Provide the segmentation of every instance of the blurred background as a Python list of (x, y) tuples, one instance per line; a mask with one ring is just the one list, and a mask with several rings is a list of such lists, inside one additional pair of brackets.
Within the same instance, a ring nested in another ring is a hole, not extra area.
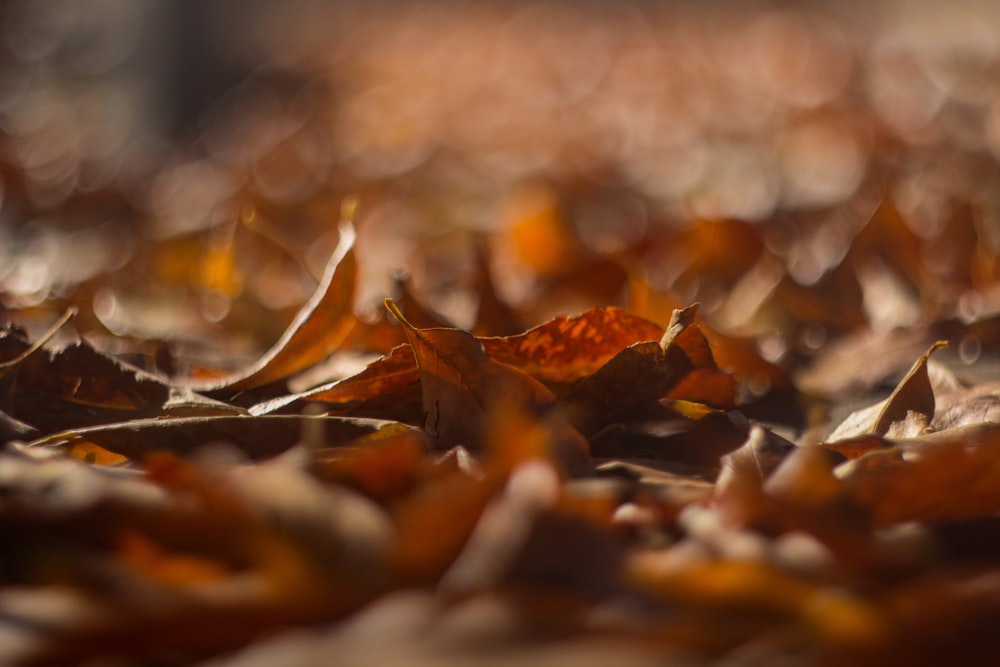
[[(258, 317), (264, 311), (290, 312), (307, 297), (330, 248), (344, 197), (359, 196), (363, 274), (361, 311), (397, 288), (400, 270), (424, 301), (459, 325), (471, 327), (478, 294), (472, 286), (484, 237), (495, 288), (526, 325), (600, 301), (626, 305), (627, 278), (599, 272), (589, 258), (607, 257), (682, 301), (698, 300), (733, 327), (746, 322), (725, 311), (727, 294), (767, 250), (799, 285), (815, 286), (837, 266), (878, 205), (890, 201), (922, 248), (938, 247), (957, 211), (972, 211), (976, 252), (989, 254), (1000, 245), (996, 216), (1000, 199), (1000, 5), (990, 2), (526, 2), (321, 2), (317, 0), (6, 0), (0, 10), (0, 301), (9, 312), (27, 313), (44, 304), (82, 301), (94, 327), (147, 338), (203, 337), (211, 325), (233, 317), (255, 322), (248, 350), (279, 331), (281, 319)], [(704, 266), (717, 280), (699, 280), (676, 236), (702, 220), (749, 224), (744, 258)], [(537, 284), (581, 273), (593, 275), (593, 284), (540, 299)], [(980, 307), (993, 263), (937, 300), (954, 305), (972, 284)], [(929, 272), (944, 275), (963, 259), (926, 259)], [(886, 326), (911, 325), (916, 315), (901, 312)]]

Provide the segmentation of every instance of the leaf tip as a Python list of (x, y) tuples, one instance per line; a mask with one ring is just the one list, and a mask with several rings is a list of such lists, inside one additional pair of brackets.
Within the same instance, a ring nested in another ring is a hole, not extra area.
[(947, 340), (936, 340), (932, 345), (925, 354), (924, 356), (929, 358), (936, 350), (948, 348), (950, 344)]
[(696, 302), (682, 309), (674, 309), (666, 330), (660, 342), (661, 347), (666, 349), (681, 332), (693, 324), (701, 302)]
[(342, 224), (353, 225), (357, 218), (357, 214), (360, 208), (360, 198), (356, 195), (349, 195), (344, 198), (341, 205), (341, 214), (340, 218)]
[(352, 248), (357, 239), (356, 225), (357, 215), (360, 208), (360, 200), (356, 195), (352, 195), (345, 198), (342, 202), (339, 222), (337, 227), (340, 237), (340, 245), (347, 248)]

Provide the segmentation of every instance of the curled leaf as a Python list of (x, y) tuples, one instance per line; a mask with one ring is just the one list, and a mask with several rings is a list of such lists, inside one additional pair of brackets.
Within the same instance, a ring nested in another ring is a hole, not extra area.
[[(935, 405), (935, 397), (927, 369), (928, 360), (935, 351), (948, 346), (946, 341), (938, 341), (923, 355), (915, 363), (887, 400), (872, 428), (872, 432), (878, 435), (888, 435), (893, 426), (905, 420), (916, 421), (907, 431), (922, 431), (934, 419)], [(914, 436), (918, 433), (907, 433)]]
[[(462, 445), (474, 451), (481, 450), (495, 428), (511, 406), (541, 418), (556, 408), (556, 397), (540, 383), (517, 369), (493, 360), (487, 355), (481, 342), (469, 333), (458, 329), (417, 329), (407, 322), (390, 298), (385, 304), (403, 327), (412, 347), (420, 375), (420, 383), (425, 415), (425, 429), (441, 449)], [(580, 441), (577, 449), (565, 463), (572, 468), (579, 467), (586, 456), (586, 445)]]
[(340, 226), (340, 241), (329, 260), (315, 292), (303, 306), (279, 340), (254, 364), (236, 373), (224, 377), (189, 381), (188, 385), (197, 391), (210, 392), (230, 392), (258, 387), (287, 377), (319, 362), (339, 347), (348, 335), (355, 322), (353, 311), (357, 266), (354, 250), (356, 235), (352, 225), (345, 223)]
[(78, 308), (72, 307), (65, 311), (61, 317), (45, 332), (33, 343), (13, 358), (0, 363), (0, 380), (2, 380), (12, 373), (21, 365), (33, 354), (43, 347), (55, 334), (77, 314)]
[(827, 438), (827, 442), (835, 442), (867, 434), (891, 437), (910, 437), (918, 435), (926, 430), (934, 418), (936, 402), (933, 386), (928, 371), (928, 362), (931, 355), (937, 350), (947, 346), (946, 342), (938, 341), (913, 364), (907, 374), (897, 385), (890, 396), (884, 401), (853, 412)]

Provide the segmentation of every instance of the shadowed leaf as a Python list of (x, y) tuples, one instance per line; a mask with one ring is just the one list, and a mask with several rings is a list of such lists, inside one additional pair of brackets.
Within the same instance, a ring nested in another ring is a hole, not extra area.
[(63, 431), (31, 442), (29, 446), (63, 446), (91, 442), (113, 452), (138, 460), (154, 451), (169, 451), (179, 455), (192, 452), (205, 445), (224, 443), (235, 447), (252, 459), (272, 457), (285, 451), (300, 441), (304, 420), (316, 421), (322, 425), (325, 440), (332, 443), (349, 441), (373, 432), (386, 423), (381, 421), (318, 416), (308, 417), (276, 415), (258, 416), (216, 416), (161, 419), (138, 419), (111, 424)]

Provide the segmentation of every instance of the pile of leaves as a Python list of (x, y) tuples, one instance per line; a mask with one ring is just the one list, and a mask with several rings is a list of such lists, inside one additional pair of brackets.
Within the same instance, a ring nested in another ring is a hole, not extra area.
[[(34, 338), (11, 323), (0, 333), (0, 429), (0, 641), (6, 664), (49, 665), (113, 659), (118, 664), (300, 664), (325, 659), (365, 664), (465, 664), (472, 661), (635, 665), (786, 660), (827, 664), (985, 662), (1000, 649), (994, 627), (1000, 616), (1000, 388), (971, 374), (997, 350), (990, 281), (998, 257), (976, 215), (956, 215), (942, 235), (954, 260), (942, 267), (889, 203), (884, 201), (856, 232), (834, 265), (810, 286), (795, 280), (762, 239), (774, 226), (708, 221), (636, 246), (627, 264), (575, 249), (563, 258), (572, 271), (538, 277), (538, 302), (617, 270), (632, 308), (594, 307), (503, 336), (488, 332), (514, 328), (518, 313), (498, 297), (486, 271), (478, 288), (477, 334), (449, 325), (402, 284), (380, 319), (354, 314), (360, 269), (349, 207), (318, 285), (271, 347), (240, 368), (175, 372), (169, 348), (132, 344), (114, 354), (70, 333), (73, 310)], [(744, 332), (780, 330), (782, 353), (765, 360), (766, 334), (724, 334), (700, 315), (698, 304), (672, 304), (691, 277), (726, 287), (713, 318), (739, 308)], [(654, 289), (635, 268), (665, 248), (684, 248), (688, 264), (665, 289)], [(919, 314), (905, 329), (884, 321), (892, 309)], [(815, 342), (817, 322), (830, 331), (830, 343)], [(975, 298), (975, 312), (957, 308)]]
[(0, 663), (14, 665), (416, 665), (991, 664), (1000, 651), (1000, 185), (996, 39), (974, 12), (945, 11), (909, 28), (844, 22), (809, 8), (676, 12), (659, 3), (550, 3), (441, 4), (436, 10), (335, 2), (325, 13), (262, 11), (252, 23), (223, 25), (271, 59), (204, 122), (197, 145), (149, 155), (117, 131), (119, 96), (80, 80), (75, 58), (95, 37), (79, 38), (48, 4), (22, 2), (5, 9), (2, 53), (25, 68), (4, 73), (0, 138)]

